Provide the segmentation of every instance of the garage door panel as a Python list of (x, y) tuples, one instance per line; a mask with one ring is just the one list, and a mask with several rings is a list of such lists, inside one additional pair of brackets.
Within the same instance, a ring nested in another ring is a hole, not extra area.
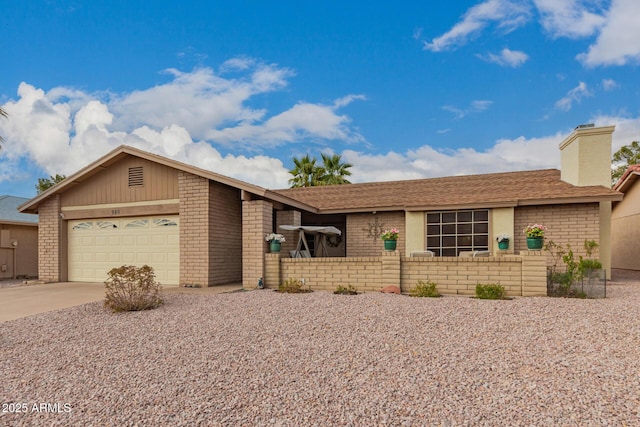
[(158, 281), (164, 284), (179, 284), (179, 225), (178, 216), (169, 216), (165, 217), (145, 217), (127, 218), (119, 220), (105, 219), (69, 221), (68, 228), (68, 237), (69, 281), (103, 282), (107, 277), (107, 272), (112, 268), (126, 264), (140, 266), (147, 264), (153, 267)]

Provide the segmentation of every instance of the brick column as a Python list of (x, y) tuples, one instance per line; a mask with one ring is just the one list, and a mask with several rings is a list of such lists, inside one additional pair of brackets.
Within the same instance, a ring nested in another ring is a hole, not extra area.
[(267, 251), (267, 243), (264, 237), (273, 230), (273, 205), (269, 202), (262, 200), (254, 200), (252, 201), (243, 201), (242, 206), (242, 267), (243, 287), (247, 289), (254, 289), (260, 277), (265, 277), (265, 254)]
[(401, 273), (400, 252), (396, 250), (397, 251), (383, 251), (381, 260), (382, 266), (381, 280), (382, 279), (381, 287), (390, 286), (390, 285), (394, 286), (401, 287)]
[(281, 253), (269, 253), (265, 255), (265, 272), (264, 281), (265, 287), (272, 289), (277, 289), (280, 284), (282, 280), (280, 276), (280, 263)]
[(299, 231), (288, 231), (279, 229), (280, 225), (294, 225), (298, 226), (301, 225), (301, 211), (288, 210), (286, 211), (276, 211), (276, 232), (284, 235), (285, 239), (285, 243), (282, 244), (281, 250), (285, 257), (289, 255), (289, 251), (296, 249), (299, 235)]
[(48, 199), (39, 206), (38, 211), (39, 218), (38, 233), (38, 274), (39, 280), (46, 282), (57, 282), (63, 280), (61, 276), (61, 262), (62, 258), (60, 245), (62, 233), (66, 232), (63, 228), (63, 221), (60, 215), (60, 196), (57, 194)]
[(547, 296), (547, 263), (545, 254), (541, 251), (521, 251), (520, 254), (522, 258), (522, 296)]
[(179, 284), (183, 286), (188, 284), (193, 285), (209, 286), (209, 239), (210, 235), (209, 224), (209, 181), (205, 178), (184, 172), (178, 172), (178, 187), (180, 202), (179, 214), (180, 218), (180, 277)]

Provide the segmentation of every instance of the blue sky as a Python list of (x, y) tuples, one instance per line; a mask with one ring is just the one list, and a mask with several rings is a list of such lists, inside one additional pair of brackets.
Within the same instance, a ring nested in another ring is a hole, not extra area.
[(357, 182), (559, 167), (558, 143), (578, 124), (616, 125), (613, 150), (640, 138), (640, 82), (640, 3), (636, 0), (514, 0), (393, 2), (310, 2), (44, 1), (0, 2), (0, 50), (4, 59), (0, 81), (0, 103), (10, 116), (0, 120), (0, 134), (6, 139), (0, 154), (0, 193), (32, 197), (37, 178), (58, 173), (71, 174), (123, 143), (270, 188), (286, 187), (292, 157), (308, 153), (319, 158), (321, 152), (337, 153), (354, 165), (352, 181)]

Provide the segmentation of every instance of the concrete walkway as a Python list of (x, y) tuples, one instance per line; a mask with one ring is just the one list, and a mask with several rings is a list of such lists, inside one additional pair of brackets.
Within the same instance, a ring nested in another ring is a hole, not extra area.
[[(0, 322), (8, 321), (41, 313), (103, 300), (105, 296), (105, 285), (100, 283), (63, 282), (59, 283), (38, 284), (0, 289)], [(175, 286), (171, 287), (167, 286), (162, 288), (162, 294), (182, 293), (203, 295), (229, 292), (241, 289), (241, 284), (201, 288), (182, 288)]]

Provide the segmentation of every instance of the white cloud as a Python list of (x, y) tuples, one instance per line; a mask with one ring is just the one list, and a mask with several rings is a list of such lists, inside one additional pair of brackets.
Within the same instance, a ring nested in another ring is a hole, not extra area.
[(565, 111), (569, 111), (572, 107), (574, 102), (580, 102), (583, 97), (592, 96), (585, 82), (579, 82), (578, 86), (577, 86), (569, 91), (566, 96), (562, 98), (555, 103), (555, 107), (560, 110)]
[[(605, 18), (601, 15), (602, 11), (597, 8), (601, 2), (594, 3), (582, 0), (533, 0), (540, 14), (541, 25), (553, 37), (581, 38), (590, 36), (596, 32), (605, 22)], [(590, 6), (600, 13), (595, 13), (587, 9)]]
[(528, 55), (524, 52), (511, 50), (505, 47), (499, 54), (494, 54), (490, 53), (485, 56), (479, 55), (480, 58), (488, 62), (495, 63), (502, 66), (506, 66), (515, 68), (520, 66), (525, 63), (528, 59)]
[(424, 49), (436, 52), (450, 50), (465, 44), (470, 38), (476, 35), (492, 23), (497, 23), (497, 27), (504, 32), (509, 32), (523, 25), (528, 21), (530, 12), (530, 7), (525, 3), (517, 1), (505, 0), (487, 0), (469, 9), (458, 23), (454, 25), (451, 29), (442, 35), (433, 39), (431, 42), (424, 42)]
[(603, 79), (602, 82), (602, 86), (605, 91), (609, 91), (617, 88), (618, 87), (618, 83), (615, 80), (611, 79)]
[(428, 145), (403, 153), (390, 152), (386, 154), (374, 155), (348, 150), (343, 152), (344, 160), (354, 164), (352, 182), (365, 182), (410, 179), (459, 175), (553, 168), (558, 168), (560, 163), (558, 145), (566, 135), (559, 133), (547, 137), (526, 139), (525, 137), (498, 140), (491, 148), (480, 152), (472, 148), (463, 148), (455, 150), (438, 150)]
[[(423, 41), (423, 49), (435, 52), (451, 50), (463, 45), (493, 24), (504, 32), (510, 32), (530, 21), (532, 8), (538, 11), (540, 26), (552, 37), (576, 39), (598, 36), (596, 40), (589, 48), (588, 52), (577, 55), (577, 59), (589, 67), (604, 65), (621, 65), (640, 62), (640, 26), (637, 21), (640, 14), (640, 2), (636, 0), (487, 0), (470, 8), (451, 29), (430, 41)], [(504, 52), (500, 55), (492, 54), (480, 57), (485, 60), (505, 65), (520, 64), (523, 56), (505, 57)], [(422, 32), (416, 32), (413, 37), (422, 38)]]
[(640, 27), (639, 23), (640, 11), (640, 2), (636, 0), (613, 0), (611, 7), (606, 16), (606, 21), (595, 43), (590, 46), (587, 53), (580, 54), (577, 58), (588, 67), (603, 65), (624, 65), (628, 63), (640, 63)]
[(358, 95), (346, 95), (329, 105), (300, 102), (283, 111), (271, 112), (249, 106), (254, 95), (279, 90), (286, 86), (292, 71), (272, 65), (253, 63), (247, 59), (225, 64), (243, 75), (236, 78), (224, 78), (214, 74), (211, 69), (201, 68), (189, 73), (170, 70), (171, 81), (152, 88), (119, 95), (101, 96), (67, 88), (54, 88), (47, 92), (26, 83), (20, 85), (17, 98), (3, 105), (12, 119), (0, 121), (0, 133), (7, 139), (0, 154), (1, 180), (15, 179), (14, 171), (27, 160), (49, 174), (71, 174), (121, 144), (126, 144), (267, 187), (283, 187), (287, 181), (287, 171), (280, 160), (263, 156), (223, 155), (212, 144), (235, 146), (241, 145), (250, 152), (287, 143), (338, 140), (345, 142), (365, 140), (351, 127), (349, 116), (339, 113), (339, 109), (365, 97)]
[(463, 109), (454, 106), (448, 105), (442, 106), (441, 108), (446, 111), (453, 113), (457, 119), (460, 119), (471, 113), (478, 113), (487, 110), (493, 103), (493, 101), (487, 100), (473, 100), (469, 106)]

